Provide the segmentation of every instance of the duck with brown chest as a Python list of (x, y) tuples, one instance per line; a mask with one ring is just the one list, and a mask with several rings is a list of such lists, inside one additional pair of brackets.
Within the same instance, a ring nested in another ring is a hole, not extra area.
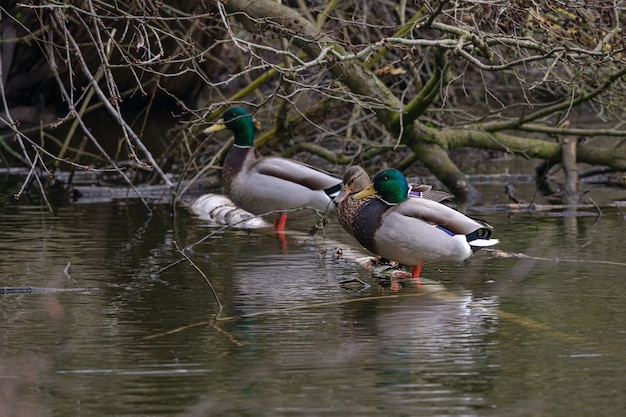
[(492, 227), (486, 223), (469, 217), (437, 201), (426, 198), (411, 198), (409, 186), (403, 174), (395, 169), (386, 169), (376, 174), (368, 186), (351, 197), (355, 200), (369, 198), (356, 211), (350, 221), (352, 233), (363, 246), (377, 255), (411, 266), (414, 278), (420, 275), (422, 264), (436, 262), (461, 262), (469, 257), (480, 248), (497, 244), (499, 240), (490, 238)]

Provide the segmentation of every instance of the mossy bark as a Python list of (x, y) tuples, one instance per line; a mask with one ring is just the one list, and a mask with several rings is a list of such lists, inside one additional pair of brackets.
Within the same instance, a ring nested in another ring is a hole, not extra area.
[[(466, 147), (472, 147), (502, 151), (519, 155), (529, 158), (535, 158), (561, 162), (562, 149), (560, 143), (533, 138), (527, 138), (501, 133), (491, 133), (478, 130), (449, 129), (440, 131), (428, 128), (424, 134), (425, 140), (450, 149)], [(587, 144), (578, 144), (576, 153), (577, 161), (594, 165), (602, 165), (610, 167), (616, 170), (626, 170), (626, 148), (622, 147), (609, 148), (605, 147), (599, 147), (592, 143)]]

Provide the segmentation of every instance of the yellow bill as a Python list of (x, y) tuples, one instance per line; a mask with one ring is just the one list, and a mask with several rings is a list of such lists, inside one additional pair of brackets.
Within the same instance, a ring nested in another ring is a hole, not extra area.
[(227, 127), (223, 119), (219, 119), (216, 123), (203, 130), (204, 133), (210, 133), (219, 131), (225, 129)]
[(361, 199), (377, 194), (373, 184), (370, 184), (364, 189), (360, 192), (354, 195), (353, 199), (357, 200)]

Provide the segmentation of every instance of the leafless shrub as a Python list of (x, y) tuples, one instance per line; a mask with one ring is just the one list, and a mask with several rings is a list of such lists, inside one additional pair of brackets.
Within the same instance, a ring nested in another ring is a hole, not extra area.
[[(211, 138), (203, 141), (199, 131), (226, 106), (236, 103), (248, 106), (265, 129), (257, 141), (263, 152), (279, 152), (304, 158), (339, 172), (343, 165), (356, 162), (371, 166), (394, 165), (404, 168), (419, 161), (458, 195), (471, 200), (474, 190), (448, 156), (448, 149), (473, 147), (542, 158), (558, 158), (561, 147), (550, 138), (555, 135), (619, 138), (605, 146), (581, 145), (577, 155), (580, 161), (626, 170), (626, 150), (623, 145), (624, 76), (626, 72), (624, 2), (613, 0), (573, 2), (475, 0), (471, 1), (290, 1), (286, 6), (271, 0), (183, 1), (174, 6), (163, 2), (134, 0), (111, 2), (87, 0), (70, 4), (52, 1), (16, 3), (1, 8), (2, 34), (0, 97), (2, 101), (3, 157), (20, 160), (33, 171), (22, 190), (33, 177), (44, 187), (36, 174), (62, 168), (117, 171), (131, 187), (134, 182), (120, 165), (125, 158), (154, 173), (153, 180), (172, 186), (174, 181), (164, 170), (181, 173), (178, 179), (197, 178), (219, 170), (220, 157), (228, 146)], [(95, 109), (106, 112), (119, 127), (120, 151), (113, 154), (103, 144), (105, 134), (92, 130), (87, 115)], [(170, 102), (172, 117), (184, 123), (158, 137), (146, 136), (146, 126), (154, 122), (157, 103)], [(576, 119), (583, 114), (607, 123), (603, 128), (591, 128)], [(86, 140), (91, 153), (84, 150)]]

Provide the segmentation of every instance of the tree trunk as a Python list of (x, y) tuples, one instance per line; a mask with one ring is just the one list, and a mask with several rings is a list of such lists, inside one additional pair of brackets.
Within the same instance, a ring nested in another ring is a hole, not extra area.
[(563, 167), (565, 175), (565, 180), (563, 194), (563, 198), (564, 204), (575, 208), (579, 202), (578, 185), (578, 170), (576, 162), (576, 156), (577, 138), (573, 136), (564, 136), (562, 143), (562, 151)]

